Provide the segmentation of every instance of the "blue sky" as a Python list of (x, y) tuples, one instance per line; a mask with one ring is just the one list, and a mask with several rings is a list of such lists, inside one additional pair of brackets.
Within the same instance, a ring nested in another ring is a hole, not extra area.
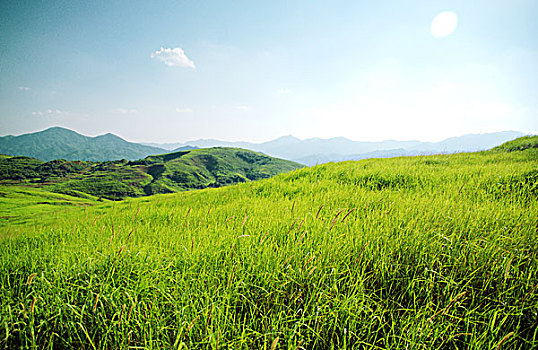
[[(112, 132), (132, 141), (147, 142), (178, 142), (201, 138), (216, 138), (226, 140), (263, 141), (289, 134), (302, 138), (343, 136), (355, 140), (413, 139), (432, 141), (463, 134), (510, 130), (538, 133), (538, 5), (537, 1), (523, 0), (501, 1), (218, 1), (6, 1), (0, 3), (2, 16), (0, 44), (0, 135), (18, 134), (40, 130), (50, 126), (64, 126), (88, 135)], [(457, 25), (451, 34), (441, 37), (432, 36), (431, 22), (442, 11), (452, 11), (457, 17)]]

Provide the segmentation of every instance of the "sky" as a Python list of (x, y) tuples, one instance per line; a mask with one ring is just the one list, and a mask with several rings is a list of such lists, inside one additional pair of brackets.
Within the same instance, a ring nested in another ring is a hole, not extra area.
[(223, 140), (261, 142), (290, 134), (302, 139), (313, 137), (345, 137), (356, 141), (403, 140), (436, 141), (465, 134), (512, 130), (538, 134), (538, 0), (393, 1), (285, 0), (259, 1), (153, 1), (3, 0), (0, 6), (0, 135), (34, 132), (53, 126), (62, 126), (90, 136), (111, 132), (134, 142), (182, 142), (203, 138), (214, 138)]

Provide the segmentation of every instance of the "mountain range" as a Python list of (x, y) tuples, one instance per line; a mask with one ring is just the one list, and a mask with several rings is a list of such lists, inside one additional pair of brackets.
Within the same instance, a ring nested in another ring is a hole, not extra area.
[(439, 142), (403, 141), (390, 140), (374, 142), (354, 141), (341, 137), (327, 139), (313, 138), (302, 140), (292, 136), (284, 136), (264, 143), (234, 142), (211, 139), (201, 139), (180, 143), (156, 144), (141, 144), (129, 142), (113, 134), (107, 134), (95, 137), (89, 137), (61, 127), (54, 127), (43, 131), (17, 136), (8, 136), (0, 137), (0, 153), (10, 155), (20, 155), (32, 157), (45, 161), (56, 159), (98, 161), (125, 159), (132, 160), (143, 158), (149, 155), (211, 147), (226, 147), (243, 148), (307, 165), (314, 165), (334, 161), (355, 160), (367, 158), (377, 158), (463, 152), (470, 152), (486, 150), (525, 135), (521, 132), (509, 131), (481, 134), (472, 134), (449, 138)]
[(45, 161), (57, 159), (95, 161), (117, 160), (121, 159), (134, 160), (139, 159), (154, 154), (164, 153), (168, 151), (162, 148), (148, 146), (136, 143), (129, 142), (113, 134), (109, 133), (94, 137), (85, 136), (69, 129), (58, 127), (53, 127), (42, 131), (16, 136), (9, 135), (0, 138), (0, 153), (8, 155), (33, 157)]
[(302, 140), (292, 136), (285, 136), (263, 143), (233, 142), (210, 139), (202, 139), (191, 141), (181, 144), (173, 144), (177, 147), (183, 147), (187, 145), (197, 147), (239, 147), (264, 153), (271, 156), (290, 160), (307, 165), (314, 165), (333, 161), (356, 160), (368, 158), (381, 158), (403, 156), (424, 155), (446, 153), (471, 152), (487, 150), (511, 140), (525, 135), (521, 132), (511, 131), (495, 132), (496, 133), (472, 134), (449, 138), (439, 142), (403, 141), (390, 140), (373, 142), (354, 141), (341, 137), (327, 139), (313, 138)]

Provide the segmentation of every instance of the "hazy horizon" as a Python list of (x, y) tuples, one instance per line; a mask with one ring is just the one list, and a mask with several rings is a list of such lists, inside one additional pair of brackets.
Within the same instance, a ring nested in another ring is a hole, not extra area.
[(422, 1), (377, 3), (334, 1), (329, 4), (317, 1), (255, 3), (242, 1), (232, 3), (163, 1), (158, 3), (53, 0), (44, 3), (22, 2), (3, 2), (0, 6), (3, 18), (0, 60), (0, 135), (18, 135), (60, 126), (90, 136), (112, 133), (134, 143), (180, 143), (198, 139), (212, 139), (260, 143), (288, 135), (302, 139), (343, 137), (356, 141), (413, 140), (433, 142), (464, 135), (508, 131), (538, 134), (538, 24), (534, 18), (538, 3), (526, 0), (435, 3)]
[(501, 133), (521, 133), (527, 136), (532, 136), (534, 134), (516, 130), (504, 130), (482, 133), (471, 133), (451, 136), (435, 140), (403, 139), (388, 139), (366, 140), (352, 139), (340, 136), (324, 138), (320, 137), (315, 137), (301, 138), (291, 134), (278, 136), (274, 138), (258, 141), (252, 141), (240, 139), (232, 140), (216, 138), (202, 138), (182, 140), (167, 142), (145, 141), (134, 141), (112, 132), (105, 132), (93, 134), (88, 134), (69, 128), (62, 126), (57, 125), (34, 131), (13, 134), (1, 134), (0, 137), (9, 136), (19, 136), (44, 131), (53, 128), (61, 128), (68, 129), (84, 136), (93, 137), (101, 136), (107, 134), (113, 134), (129, 142), (144, 144), (162, 145), (179, 144), (188, 144), (188, 142), (197, 141), (221, 141), (225, 143), (230, 142), (241, 142), (257, 144), (268, 142), (287, 137), (292, 137), (302, 141), (314, 139), (327, 140), (343, 138), (355, 142), (379, 142), (392, 141), (405, 142), (409, 141), (414, 142), (431, 142), (433, 143), (443, 141), (448, 139), (472, 135), (479, 135)]

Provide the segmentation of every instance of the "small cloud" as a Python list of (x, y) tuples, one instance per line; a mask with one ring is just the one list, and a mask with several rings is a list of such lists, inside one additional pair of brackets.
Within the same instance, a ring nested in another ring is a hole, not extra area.
[(185, 107), (187, 108), (177, 108), (174, 110), (178, 113), (184, 114), (193, 113), (193, 110), (191, 108)]
[(87, 114), (70, 112), (68, 111), (64, 111), (57, 109), (45, 109), (47, 110), (43, 110), (35, 111), (31, 112), (31, 115), (36, 116), (40, 116), (48, 118), (85, 118), (88, 116)]
[(251, 107), (247, 106), (236, 106), (236, 109), (239, 110), (246, 111), (251, 110)]
[(136, 109), (131, 109), (119, 108), (114, 111), (117, 113), (119, 113), (125, 115), (130, 114), (134, 114), (138, 113), (138, 110)]
[(29, 87), (21, 86), (20, 87), (19, 85), (18, 90), (23, 91), (29, 91), (30, 89)]
[(176, 67), (192, 68), (195, 69), (195, 65), (193, 61), (187, 57), (183, 50), (179, 47), (175, 48), (165, 48), (161, 47), (160, 50), (156, 51), (151, 54), (151, 58), (157, 59), (167, 65), (167, 66)]
[(290, 93), (290, 90), (282, 88), (278, 90), (278, 94), (286, 94)]
[(37, 116), (65, 116), (71, 113), (63, 111), (56, 109), (46, 109), (48, 110), (40, 111), (35, 111), (31, 113), (32, 115)]

